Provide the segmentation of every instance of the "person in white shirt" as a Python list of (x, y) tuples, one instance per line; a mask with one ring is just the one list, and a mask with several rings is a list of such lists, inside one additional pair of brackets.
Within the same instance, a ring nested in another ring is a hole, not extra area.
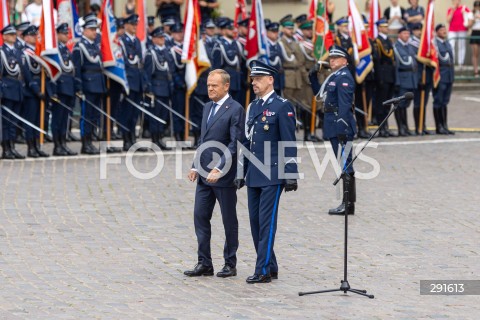
[(405, 22), (403, 18), (405, 14), (405, 9), (398, 4), (399, 0), (391, 0), (391, 6), (387, 8), (384, 12), (384, 16), (388, 21), (388, 31), (389, 35), (394, 34), (392, 35), (396, 35), (398, 34), (398, 30), (402, 28), (404, 26)]

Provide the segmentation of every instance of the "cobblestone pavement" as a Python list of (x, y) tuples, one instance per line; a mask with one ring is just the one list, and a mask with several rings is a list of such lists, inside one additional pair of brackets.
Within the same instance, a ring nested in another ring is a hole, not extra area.
[[(215, 277), (187, 278), (182, 273), (196, 263), (196, 242), (192, 217), (195, 186), (185, 178), (193, 153), (188, 151), (181, 160), (172, 153), (166, 154), (164, 168), (158, 176), (148, 180), (137, 179), (127, 171), (124, 157), (116, 156), (123, 163), (107, 165), (107, 179), (100, 179), (101, 162), (99, 158), (78, 157), (28, 161), (0, 161), (0, 319), (320, 319), (358, 318), (363, 319), (429, 319), (434, 318), (477, 319), (479, 310), (480, 296), (425, 296), (419, 294), (419, 281), (425, 279), (480, 280), (480, 223), (478, 217), (478, 189), (480, 142), (480, 133), (457, 133), (457, 135), (383, 140), (377, 148), (366, 148), (366, 155), (379, 162), (380, 172), (374, 179), (357, 181), (358, 199), (355, 215), (349, 221), (349, 281), (352, 287), (368, 290), (376, 299), (369, 299), (352, 294), (334, 293), (299, 297), (297, 292), (339, 287), (343, 272), (343, 218), (329, 216), (325, 211), (338, 204), (337, 191), (331, 184), (335, 177), (330, 164), (320, 180), (311, 153), (322, 160), (327, 150), (322, 144), (315, 144), (315, 150), (303, 148), (299, 151), (302, 161), (300, 167), (305, 176), (296, 192), (284, 194), (280, 204), (276, 251), (280, 267), (279, 279), (264, 285), (247, 285), (244, 279), (254, 271), (255, 256), (250, 234), (245, 189), (239, 190), (238, 209), (240, 228), (240, 247), (238, 253), (238, 277), (225, 279)], [(462, 117), (473, 126), (479, 124), (480, 114), (478, 102), (461, 100), (457, 95), (457, 101), (464, 101), (452, 115), (451, 127), (458, 127)], [(222, 267), (223, 229), (217, 207), (212, 222), (212, 251), (216, 272)], [(157, 165), (157, 158), (149, 154), (133, 157), (132, 164), (141, 172), (151, 171)], [(372, 172), (372, 165), (363, 159), (356, 164), (357, 173)], [(176, 179), (176, 167), (183, 179)]]

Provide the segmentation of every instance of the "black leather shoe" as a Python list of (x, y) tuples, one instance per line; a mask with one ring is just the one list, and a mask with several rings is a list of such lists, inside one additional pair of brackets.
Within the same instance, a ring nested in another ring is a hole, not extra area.
[(368, 139), (370, 136), (365, 129), (361, 129), (363, 130), (359, 130), (357, 134), (358, 138), (363, 139)]
[(272, 279), (270, 274), (266, 275), (262, 275), (254, 274), (253, 276), (249, 276), (246, 280), (246, 282), (250, 284), (261, 283), (267, 283), (271, 282), (271, 278)]
[(184, 272), (185, 275), (190, 277), (203, 276), (213, 276), (214, 272), (214, 270), (213, 266), (206, 266), (202, 264), (198, 263), (194, 268), (193, 270), (189, 270), (185, 271)]
[(237, 275), (237, 269), (234, 267), (228, 266), (230, 265), (225, 265), (222, 269), (221, 271), (216, 274), (217, 277), (221, 277), (223, 278), (235, 276)]
[[(342, 203), (340, 206), (334, 209), (330, 209), (328, 213), (328, 214), (333, 215), (345, 215), (345, 203)], [(349, 203), (349, 215), (354, 215), (355, 207), (354, 203)]]
[(274, 280), (278, 279), (278, 271), (276, 272), (271, 272), (271, 279), (273, 280), (276, 279)]

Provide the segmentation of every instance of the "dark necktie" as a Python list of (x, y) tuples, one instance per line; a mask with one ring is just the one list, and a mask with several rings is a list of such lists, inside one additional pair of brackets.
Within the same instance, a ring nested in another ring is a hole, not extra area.
[(209, 126), (215, 114), (215, 110), (218, 105), (217, 103), (213, 103), (211, 109), (210, 114), (209, 112), (209, 116), (207, 120), (207, 127)]

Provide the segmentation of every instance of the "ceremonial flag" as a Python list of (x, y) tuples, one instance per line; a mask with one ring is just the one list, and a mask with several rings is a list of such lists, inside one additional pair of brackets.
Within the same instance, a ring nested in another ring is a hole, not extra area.
[(354, 58), (356, 69), (356, 73), (355, 77), (357, 83), (362, 83), (366, 76), (373, 68), (373, 63), (371, 53), (371, 49), (367, 34), (362, 17), (356, 5), (354, 0), (349, 0), (349, 31), (353, 44)]
[[(312, 20), (317, 16), (318, 10), (318, 2), (319, 0), (311, 0), (309, 8), (308, 18), (306, 19), (311, 20)], [(320, 0), (321, 1), (323, 6), (323, 0)]]
[[(234, 24), (235, 27), (238, 27), (238, 21), (241, 20), (246, 19), (247, 17), (245, 0), (237, 0), (236, 4), (235, 5)], [(238, 17), (240, 16), (241, 18)]]
[(117, 32), (115, 18), (111, 4), (111, 0), (105, 0), (102, 7), (101, 15), (102, 19), (101, 30), (102, 37), (101, 38), (100, 50), (102, 58), (102, 62), (104, 67), (104, 74), (108, 77), (122, 85), (125, 89), (128, 96), (129, 92), (129, 87), (125, 70), (125, 65), (121, 48), (116, 35)]
[(82, 34), (79, 22), (78, 10), (77, 5), (75, 0), (58, 0), (58, 25), (63, 23), (67, 23), (69, 27), (69, 40), (66, 45), (71, 51), (77, 41), (81, 38)]
[(39, 39), (36, 48), (36, 53), (41, 63), (49, 75), (52, 81), (55, 81), (61, 74), (60, 60), (61, 58), (58, 49), (57, 37), (55, 28), (53, 0), (44, 0), (43, 2), (39, 33)]
[(251, 15), (249, 25), (249, 30), (245, 47), (245, 49), (247, 52), (247, 66), (251, 60), (259, 59), (268, 64), (269, 62), (269, 51), (266, 34), (266, 29), (264, 20), (263, 9), (262, 5), (261, 0), (252, 0)]
[(314, 55), (317, 60), (323, 59), (322, 60), (326, 59), (329, 48), (333, 45), (334, 41), (333, 35), (329, 28), (329, 21), (323, 1), (321, 0), (317, 5), (316, 17), (315, 21), (314, 50)]
[[(6, 0), (0, 0), (0, 30), (7, 26), (10, 22), (9, 12), (8, 1)], [(4, 38), (0, 37), (0, 46), (3, 45), (3, 39)]]
[(380, 7), (379, 0), (371, 0), (370, 2), (369, 15), (369, 28), (368, 32), (370, 40), (371, 39), (375, 39), (378, 35), (378, 28), (376, 24), (376, 23), (382, 16)]
[(139, 17), (136, 35), (140, 41), (142, 48), (143, 55), (145, 53), (148, 35), (147, 26), (148, 28), (147, 19), (147, 7), (146, 0), (137, 0), (136, 5), (137, 9), (137, 13)]
[(438, 55), (436, 47), (434, 41), (434, 30), (435, 26), (434, 19), (434, 0), (430, 0), (427, 7), (425, 18), (424, 26), (423, 28), (420, 42), (417, 56), (417, 60), (425, 64), (435, 68), (434, 77), (434, 85), (436, 88), (440, 80), (440, 73)]
[(190, 95), (196, 87), (198, 78), (202, 72), (209, 68), (211, 64), (206, 51), (203, 41), (200, 40), (199, 26), (201, 21), (198, 0), (188, 0), (186, 4), (185, 13), (185, 33), (182, 54), (182, 61), (186, 63), (185, 79), (187, 88), (187, 95)]

